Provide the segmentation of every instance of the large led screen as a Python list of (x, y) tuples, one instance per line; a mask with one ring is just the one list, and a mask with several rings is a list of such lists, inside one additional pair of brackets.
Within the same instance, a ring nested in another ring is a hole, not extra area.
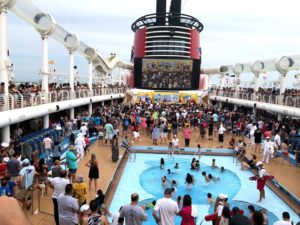
[(150, 89), (192, 89), (193, 60), (171, 59), (143, 59), (142, 62), (141, 85), (141, 88)]

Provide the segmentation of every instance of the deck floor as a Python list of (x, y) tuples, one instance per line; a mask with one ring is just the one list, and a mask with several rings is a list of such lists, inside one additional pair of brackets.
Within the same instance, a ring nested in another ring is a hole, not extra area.
[[(98, 146), (97, 142), (90, 146), (90, 151), (86, 157), (80, 162), (77, 175), (83, 175), (87, 184), (88, 182), (88, 174), (89, 168), (85, 166), (86, 163), (90, 158), (91, 153), (95, 153), (99, 163), (100, 177), (98, 181), (98, 189), (106, 190), (119, 163), (112, 162), (111, 157), (111, 151), (109, 146)], [(292, 193), (300, 199), (300, 180), (298, 177), (300, 171), (300, 167), (289, 166), (287, 161), (283, 161), (282, 158), (275, 158), (270, 163), (265, 165), (266, 169), (270, 174), (274, 175), (277, 180)], [(33, 225), (54, 225), (53, 208), (51, 196), (51, 189), (49, 189), (48, 194), (40, 198), (40, 212), (37, 212), (38, 198), (38, 190), (34, 194), (34, 207), (33, 211), (37, 213), (26, 212), (26, 214)], [(212, 148), (220, 146), (216, 136), (212, 142), (208, 140), (200, 142), (201, 146), (204, 148)], [(151, 146), (153, 141), (142, 133), (142, 141), (134, 143), (134, 145)], [(197, 147), (198, 142), (196, 142), (199, 132), (198, 130), (193, 132), (190, 147)], [(88, 201), (95, 198), (96, 192), (93, 188), (88, 194)], [(225, 135), (224, 148), (228, 147), (228, 142), (231, 136), (232, 135)], [(184, 143), (181, 133), (179, 133), (180, 143)], [(261, 160), (262, 154), (257, 152), (258, 160)], [(159, 146), (168, 146), (164, 142), (163, 144), (159, 144)], [(122, 149), (120, 149), (120, 156), (124, 153)], [(247, 149), (247, 154), (251, 154), (251, 150)]]

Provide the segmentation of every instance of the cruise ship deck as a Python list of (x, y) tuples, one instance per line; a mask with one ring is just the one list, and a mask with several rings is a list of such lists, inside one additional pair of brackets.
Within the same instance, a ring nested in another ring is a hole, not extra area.
[[(97, 9), (87, 5), (87, 12), (97, 11), (97, 15), (89, 15), (81, 9), (85, 6), (78, 2), (63, 16), (51, 6), (48, 12), (46, 1), (40, 3), (36, 0), (0, 0), (0, 181), (13, 180), (7, 166), (14, 153), (18, 153), (20, 164), (27, 158), (38, 169), (40, 160), (46, 154), (45, 171), (39, 173), (33, 181), (34, 187), (28, 191), (30, 204), (26, 210), (19, 200), (20, 211), (26, 215), (31, 225), (55, 225), (52, 195), (53, 191), (50, 187), (45, 191), (54, 163), (46, 149), (44, 139), (49, 138), (61, 148), (59, 158), (63, 170), (72, 171), (66, 155), (75, 146), (74, 156), (79, 157), (76, 175), (82, 175), (84, 183), (89, 184), (89, 169), (88, 165), (93, 153), (98, 161), (99, 176), (97, 189), (101, 189), (105, 195), (104, 203), (111, 214), (116, 215), (119, 207), (130, 202), (130, 194), (136, 192), (140, 194), (139, 205), (149, 205), (149, 200), (157, 200), (162, 197), (164, 186), (154, 184), (147, 186), (147, 182), (161, 182), (161, 176), (173, 176), (159, 168), (159, 158), (164, 158), (170, 169), (177, 160), (195, 177), (195, 187), (201, 187), (201, 198), (194, 191), (188, 192), (183, 184), (185, 174), (176, 174), (179, 195), (191, 194), (199, 213), (195, 224), (210, 224), (206, 217), (215, 213), (212, 206), (206, 204), (206, 192), (213, 189), (216, 198), (221, 193), (231, 192), (229, 199), (232, 208), (236, 203), (241, 209), (252, 203), (258, 210), (265, 209), (272, 223), (281, 219), (281, 210), (287, 210), (295, 224), (299, 221), (300, 209), (300, 109), (300, 53), (300, 45), (285, 51), (274, 49), (274, 53), (254, 56), (251, 49), (242, 51), (237, 38), (236, 58), (230, 57), (235, 47), (225, 58), (215, 46), (218, 34), (209, 29), (220, 22), (209, 19), (218, 6), (208, 4), (208, 12), (201, 10), (203, 22), (194, 17), (180, 12), (185, 10), (195, 13), (195, 8), (201, 6), (194, 0), (157, 0), (156, 13), (148, 12), (149, 3), (144, 7), (135, 1), (132, 7), (142, 7), (141, 12), (136, 14), (124, 3), (119, 2), (118, 7), (109, 5), (104, 11), (98, 7), (99, 2), (93, 1)], [(255, 182), (251, 182), (247, 179), (258, 174), (256, 164), (249, 170), (242, 170), (242, 164), (249, 161), (254, 153), (257, 158), (256, 162), (264, 161), (264, 167), (272, 179), (266, 181), (267, 198), (257, 202), (253, 198), (259, 195)], [(218, 169), (225, 165), (228, 177), (214, 187), (204, 185), (201, 174), (205, 168), (223, 179), (222, 174), (213, 170), (210, 162), (213, 157), (217, 158)], [(123, 51), (123, 42), (128, 42), (128, 29), (135, 34), (130, 59), (124, 61), (124, 55), (130, 55), (130, 47), (127, 53), (108, 53), (107, 48)], [(197, 154), (197, 144), (201, 144), (200, 171), (191, 171), (188, 164)], [(265, 158), (264, 142), (270, 138), (278, 152), (270, 154), (270, 163)], [(102, 128), (105, 138), (110, 139), (105, 125), (111, 123), (113, 137), (112, 145), (100, 145)], [(86, 135), (85, 143), (90, 142), (86, 155), (80, 155), (81, 145), (74, 140)], [(86, 204), (95, 199), (98, 192), (93, 188), (86, 193)], [(275, 134), (280, 134), (281, 142), (289, 141), (285, 151), (276, 145)], [(7, 183), (3, 182), (0, 194), (0, 206), (4, 196), (15, 197), (6, 192)], [(262, 132), (260, 143), (254, 143), (254, 128)], [(123, 144), (126, 129), (130, 130), (127, 134), (132, 147), (124, 148)], [(173, 142), (176, 136), (171, 136), (178, 126), (179, 149)], [(114, 24), (101, 33), (96, 33), (105, 26), (101, 19)], [(152, 210), (147, 209), (148, 219), (146, 225), (153, 223)], [(156, 126), (160, 132), (157, 145), (154, 140), (154, 130)], [(55, 1), (58, 7), (66, 7), (70, 2)], [(111, 39), (112, 44), (104, 44), (102, 35)], [(218, 187), (233, 178), (234, 182), (225, 187)], [(35, 35), (27, 39), (25, 28)], [(170, 149), (176, 149), (174, 158), (170, 158)], [(240, 150), (237, 143), (240, 138), (244, 145)], [(78, 19), (78, 27), (69, 21)], [(111, 225), (113, 217), (107, 213), (108, 220)], [(90, 20), (98, 21), (100, 25), (90, 24)], [(254, 151), (255, 144), (261, 144), (258, 151)], [(213, 140), (208, 139), (209, 132), (213, 132)], [(114, 23), (114, 17), (118, 14), (118, 23)], [(125, 125), (126, 118), (130, 118), (130, 124)], [(224, 142), (217, 138), (224, 134)], [(0, 212), (0, 221), (6, 211)], [(13, 191), (18, 192), (21, 187), (15, 187)], [(205, 138), (200, 138), (203, 129)], [(224, 29), (230, 29), (224, 22)], [(211, 121), (213, 131), (208, 127)], [(178, 216), (175, 225), (180, 224)], [(113, 8), (116, 12), (108, 15)], [(225, 41), (232, 42), (224, 35)], [(186, 129), (191, 137), (186, 137)], [(224, 46), (224, 51), (228, 50), (228, 46)], [(146, 124), (148, 119), (154, 122)], [(233, 138), (235, 143), (229, 146)], [(245, 216), (250, 213), (245, 209)], [(112, 29), (119, 30), (116, 34)], [(211, 45), (204, 44), (211, 41)]]

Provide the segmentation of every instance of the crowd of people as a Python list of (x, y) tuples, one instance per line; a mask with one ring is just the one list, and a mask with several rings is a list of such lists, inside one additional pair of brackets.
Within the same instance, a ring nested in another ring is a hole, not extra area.
[[(241, 158), (241, 169), (257, 168), (259, 173), (254, 179), (259, 183), (258, 188), (260, 194), (259, 201), (263, 201), (265, 197), (264, 190), (264, 180), (267, 174), (262, 163), (272, 163), (280, 151), (285, 159), (289, 159), (287, 151), (299, 151), (300, 144), (296, 145), (290, 145), (289, 141), (291, 137), (295, 137), (300, 134), (300, 124), (299, 120), (285, 118), (282, 122), (270, 116), (261, 115), (256, 117), (246, 110), (233, 111), (229, 109), (218, 110), (211, 107), (205, 107), (195, 104), (187, 105), (141, 103), (129, 107), (116, 105), (99, 107), (94, 108), (94, 112), (91, 116), (87, 112), (79, 113), (73, 121), (63, 117), (52, 123), (53, 127), (61, 129), (64, 135), (69, 137), (70, 144), (65, 156), (66, 163), (64, 163), (62, 145), (58, 142), (53, 142), (49, 136), (44, 138), (39, 160), (21, 159), (18, 153), (2, 157), (0, 169), (3, 174), (1, 191), (2, 195), (13, 196), (22, 201), (24, 209), (28, 208), (31, 204), (30, 194), (32, 189), (39, 188), (47, 190), (47, 186), (54, 189), (52, 197), (54, 208), (56, 224), (78, 223), (77, 212), (80, 212), (80, 220), (82, 224), (108, 224), (106, 216), (109, 212), (103, 202), (104, 196), (102, 192), (98, 192), (98, 197), (101, 196), (100, 204), (96, 198), (96, 203), (92, 201), (87, 205), (87, 193), (93, 189), (98, 190), (97, 182), (99, 178), (99, 166), (95, 154), (90, 154), (90, 159), (85, 165), (89, 167), (89, 176), (88, 186), (81, 175), (77, 175), (78, 161), (85, 156), (89, 148), (89, 138), (94, 137), (98, 138), (97, 146), (114, 145), (121, 135), (128, 145), (141, 142), (143, 137), (153, 141), (153, 144), (169, 146), (168, 154), (171, 158), (182, 149), (190, 147), (192, 140), (200, 143), (196, 155), (201, 156), (201, 146), (208, 142), (219, 142), (219, 146), (227, 148), (224, 137), (225, 133), (232, 137), (227, 145), (236, 151), (236, 156)], [(183, 224), (192, 224), (197, 214), (193, 208), (191, 196), (184, 195), (181, 209), (171, 197), (173, 191), (167, 187), (164, 192), (165, 198), (156, 201), (153, 211), (153, 216), (158, 224), (167, 225), (174, 225), (174, 216), (178, 213), (183, 219)], [(144, 209), (138, 206), (139, 195), (135, 192), (131, 197), (131, 204), (121, 209), (119, 218), (125, 218), (126, 224), (140, 224), (147, 219)], [(226, 196), (220, 194), (216, 201), (215, 211), (218, 215), (215, 224), (241, 224), (232, 222), (237, 218), (241, 217), (240, 210), (232, 208), (233, 217), (225, 203)], [(252, 222), (248, 217), (244, 224), (252, 224), (259, 225), (263, 214), (255, 211), (252, 216)], [(218, 178), (211, 175), (212, 174), (202, 174), (207, 182)], [(186, 184), (192, 188), (193, 177), (186, 175)], [(196, 159), (191, 164), (191, 168), (197, 170), (200, 166)], [(256, 162), (257, 154), (263, 150), (262, 162)], [(244, 157), (247, 152), (253, 155), (252, 160)], [(50, 159), (54, 165), (50, 170), (47, 164)], [(118, 219), (118, 223), (122, 224), (122, 219)], [(78, 136), (74, 131), (79, 131)], [(287, 213), (283, 220), (287, 219)], [(14, 187), (18, 184), (19, 188)]]

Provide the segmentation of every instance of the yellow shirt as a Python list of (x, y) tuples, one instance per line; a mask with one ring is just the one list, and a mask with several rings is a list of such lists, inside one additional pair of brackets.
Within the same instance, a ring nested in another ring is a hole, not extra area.
[(87, 185), (84, 183), (74, 183), (73, 184), (72, 183), (73, 187), (75, 194), (76, 192), (75, 197), (78, 198), (79, 202), (82, 203), (86, 200), (86, 196), (85, 196), (87, 193)]

